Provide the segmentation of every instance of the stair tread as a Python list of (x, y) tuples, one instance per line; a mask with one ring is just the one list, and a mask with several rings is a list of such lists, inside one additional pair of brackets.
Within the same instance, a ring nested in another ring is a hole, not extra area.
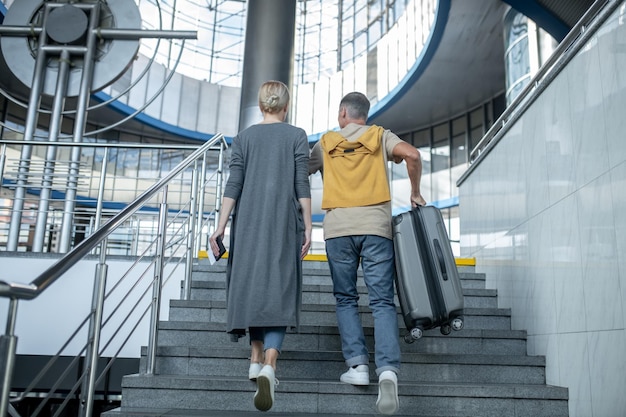
[[(545, 357), (541, 356), (513, 355), (454, 354), (438, 353), (419, 353), (405, 352), (402, 356), (403, 363), (442, 364), (461, 364), (470, 365), (481, 364), (527, 366), (545, 366)], [(162, 356), (179, 357), (234, 359), (247, 360), (249, 348), (209, 347), (163, 346), (159, 346), (157, 354)], [(306, 351), (302, 350), (292, 351), (286, 350), (281, 353), (281, 361), (335, 361), (344, 362), (340, 351), (326, 351), (314, 350)], [(145, 353), (146, 348), (142, 346), (142, 353)]]
[[(474, 395), (476, 390), (481, 390), (484, 397), (505, 397), (516, 398), (523, 394), (525, 398), (567, 398), (568, 388), (561, 387), (544, 384), (488, 383), (450, 382), (426, 382), (404, 381), (400, 377), (398, 383), (398, 391), (400, 396), (412, 396), (419, 395), (440, 396), (444, 395), (443, 391), (448, 391), (447, 396), (453, 391), (455, 396)], [(253, 383), (244, 377), (238, 378), (223, 376), (182, 375), (156, 375), (132, 374), (124, 377), (123, 386), (129, 388), (140, 388), (179, 389), (203, 391), (209, 389), (214, 389), (228, 391), (249, 390)], [(286, 392), (306, 392), (312, 388), (318, 393), (377, 394), (377, 384), (374, 380), (367, 386), (354, 386), (340, 382), (335, 379), (321, 379), (313, 381), (304, 379), (290, 378), (280, 378), (280, 383), (275, 390)], [(193, 384), (188, 383), (193, 380)]]
[[(259, 411), (235, 411), (213, 410), (164, 409), (119, 408), (107, 412), (101, 416), (106, 417), (201, 417), (240, 417), (259, 416)], [(271, 417), (354, 417), (356, 414), (352, 413), (311, 413), (289, 412), (264, 412), (262, 416)], [(394, 414), (395, 417), (442, 417), (441, 414), (434, 415), (432, 414), (418, 414), (414, 412), (410, 414)], [(360, 417), (379, 417), (381, 414), (371, 414), (358, 414)]]
[[(207, 308), (226, 308), (226, 301), (220, 300), (170, 300), (170, 306), (173, 307)], [(481, 307), (465, 307), (463, 310), (464, 315), (510, 315), (511, 309), (507, 308)], [(335, 311), (335, 304), (312, 304), (306, 303), (301, 306), (302, 311)], [(359, 305), (359, 312), (367, 312), (371, 311), (368, 305)], [(401, 311), (399, 305), (397, 309), (400, 314)]]
[[(226, 272), (226, 262), (219, 262), (213, 265), (208, 264), (204, 265), (195, 264), (193, 267), (192, 272), (197, 273), (211, 273), (218, 274)], [(326, 275), (330, 277), (330, 268), (326, 265), (316, 267), (308, 266), (303, 264), (302, 272), (304, 277), (308, 275), (315, 276)], [(472, 272), (458, 270), (459, 279), (477, 280), (482, 281), (486, 280), (486, 273)], [(357, 272), (359, 276), (362, 276), (362, 271), (360, 268)]]
[[(460, 331), (443, 336), (438, 329), (426, 330), (422, 339), (413, 344), (402, 343), (403, 369), (399, 375), (398, 394), (402, 397), (399, 417), (442, 417), (447, 409), (456, 416), (475, 415), (499, 416), (505, 410), (518, 409), (539, 411), (541, 416), (567, 415), (568, 389), (545, 384), (545, 357), (526, 355), (527, 331), (510, 329), (511, 308), (497, 308), (497, 291), (485, 288), (486, 274), (460, 268), (459, 272), (466, 304), (464, 311), (466, 326)], [(157, 348), (157, 374), (136, 374), (124, 376), (122, 384), (126, 399), (121, 408), (103, 413), (102, 417), (217, 417), (246, 417), (258, 414), (249, 403), (239, 403), (243, 394), (254, 393), (255, 385), (247, 379), (248, 343), (231, 344), (225, 332), (224, 313), (226, 306), (224, 299), (226, 260), (211, 266), (207, 260), (194, 264), (193, 297), (212, 299), (170, 300), (171, 320), (159, 322), (163, 344)], [(319, 417), (374, 416), (378, 385), (372, 368), (369, 387), (357, 387), (339, 382), (337, 377), (345, 368), (340, 346), (338, 329), (329, 315), (335, 311), (332, 295), (332, 284), (328, 264), (321, 262), (304, 262), (303, 266), (305, 302), (302, 306), (303, 322), (298, 332), (289, 331), (290, 344), (281, 354), (280, 384), (275, 392), (292, 393), (265, 416)], [(372, 344), (373, 326), (368, 305), (362, 305), (358, 308), (364, 318), (364, 331)], [(359, 294), (368, 295), (359, 269)], [(403, 321), (399, 316), (399, 337), (406, 333)], [(141, 350), (143, 363), (148, 349), (144, 346)]]
[[(525, 330), (497, 329), (469, 329), (465, 328), (460, 331), (453, 332), (448, 335), (441, 335), (438, 329), (431, 329), (424, 332), (424, 337), (461, 338), (468, 337), (491, 338), (526, 338), (527, 334)], [(159, 322), (159, 330), (187, 330), (214, 331), (225, 332), (226, 328), (226, 323), (190, 321), (177, 321), (169, 320)], [(301, 325), (299, 333), (288, 331), (288, 334), (329, 334), (338, 335), (338, 331), (337, 326), (321, 325)], [(366, 336), (373, 334), (373, 328), (365, 326), (364, 329)], [(404, 330), (404, 328), (400, 323), (399, 330)]]
[[(119, 417), (195, 417), (238, 417), (259, 416), (259, 411), (236, 411), (214, 410), (199, 410), (177, 409), (157, 409), (120, 408), (105, 412), (102, 416)], [(262, 416), (271, 417), (281, 417), (285, 416), (292, 417), (352, 417), (356, 414), (334, 413), (308, 413), (286, 412), (264, 412)], [(436, 417), (434, 416), (419, 414), (395, 414), (395, 417)], [(361, 417), (378, 417), (380, 414), (360, 414)]]
[[(225, 281), (207, 280), (193, 280), (191, 284), (191, 288), (202, 289), (208, 289), (225, 290)], [(497, 297), (497, 290), (493, 289), (477, 288), (463, 288), (462, 291), (464, 296), (474, 296)], [(316, 292), (333, 293), (333, 288), (332, 283), (324, 284), (313, 284), (305, 282), (302, 287), (303, 292)], [(360, 282), (356, 285), (360, 293), (367, 293), (367, 287)], [(181, 287), (183, 284), (181, 281)]]

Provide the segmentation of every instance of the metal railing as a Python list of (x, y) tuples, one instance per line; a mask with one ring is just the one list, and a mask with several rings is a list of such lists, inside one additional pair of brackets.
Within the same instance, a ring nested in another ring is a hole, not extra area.
[(470, 165), (468, 169), (457, 181), (456, 185), (460, 186), (471, 173), (504, 136), (505, 134), (549, 85), (552, 81), (584, 46), (604, 22), (623, 2), (618, 0), (596, 0), (567, 35), (559, 44), (552, 54), (540, 68), (537, 73), (513, 101), (505, 110), (470, 153)]
[[(66, 252), (97, 229), (102, 222), (112, 217), (125, 204), (131, 201), (152, 184), (151, 178), (161, 177), (161, 170), (139, 171), (136, 162), (131, 173), (126, 173), (123, 164), (113, 165), (109, 160), (138, 157), (139, 152), (150, 152), (150, 158), (163, 160), (168, 155), (179, 161), (199, 147), (194, 145), (160, 145), (133, 143), (83, 143), (31, 141), (0, 139), (0, 182), (3, 192), (0, 201), (0, 248), (37, 252)], [(120, 228), (120, 237), (113, 236), (107, 248), (108, 253), (135, 256), (143, 250), (144, 242), (152, 240), (156, 230), (156, 217), (159, 208), (154, 204), (128, 219), (125, 228)], [(66, 209), (70, 193), (66, 193), (69, 176), (68, 162), (64, 158), (76, 148), (89, 155), (80, 162), (77, 176), (76, 195), (71, 205), (74, 209), (68, 213)], [(170, 209), (180, 209), (184, 203), (184, 194), (192, 184), (191, 173), (186, 173), (170, 185)], [(20, 148), (30, 146), (34, 151), (29, 163), (30, 170), (21, 177), (27, 190), (20, 204), (15, 204), (18, 170), (21, 163)], [(218, 155), (203, 159), (201, 170), (203, 183), (216, 184), (218, 172), (215, 168), (220, 164)], [(201, 212), (210, 211), (215, 204), (216, 194), (203, 195)], [(13, 237), (16, 241), (10, 242), (9, 226), (20, 230)], [(69, 236), (67, 249), (60, 244), (61, 235)], [(16, 217), (20, 218), (20, 225), (14, 225), (10, 220)], [(13, 210), (21, 210), (20, 216), (12, 216)], [(215, 170), (208, 174), (208, 167)]]
[[(72, 367), (77, 369), (84, 355), (83, 368), (77, 380), (65, 395), (65, 399), (54, 415), (60, 415), (71, 398), (78, 394), (80, 398), (79, 416), (90, 417), (93, 413), (95, 387), (103, 378), (124, 345), (134, 333), (141, 321), (150, 312), (146, 373), (153, 374), (155, 370), (159, 316), (162, 286), (172, 275), (165, 276), (165, 265), (172, 271), (181, 264), (185, 265), (184, 290), (182, 296), (189, 299), (192, 261), (196, 256), (203, 228), (207, 219), (201, 216), (206, 188), (206, 179), (204, 172), (208, 153), (219, 152), (215, 194), (221, 196), (224, 153), (228, 145), (221, 134), (215, 136), (193, 152), (166, 175), (151, 186), (108, 221), (100, 226), (89, 236), (28, 284), (0, 282), (0, 296), (10, 299), (5, 334), (0, 337), (0, 368), (2, 383), (0, 402), (0, 416), (10, 415), (19, 416), (12, 404), (23, 400), (51, 368), (68, 345), (75, 342), (80, 332), (86, 330), (88, 334), (86, 343), (42, 400), (32, 416), (40, 415), (47, 401), (54, 396), (62, 381), (66, 379)], [(99, 260), (96, 267), (90, 312), (66, 342), (44, 367), (31, 384), (19, 395), (11, 397), (12, 372), (15, 364), (17, 337), (15, 333), (18, 301), (35, 299), (71, 268), (99, 247)], [(107, 289), (107, 240), (118, 228), (122, 227), (150, 201), (159, 197), (158, 232), (156, 237), (112, 288)], [(178, 178), (190, 173), (192, 181), (187, 190), (188, 200), (175, 212), (168, 209), (168, 187)], [(103, 369), (98, 369), (98, 361), (102, 352), (110, 346), (115, 337), (121, 346)], [(127, 278), (132, 291), (125, 292), (118, 303), (104, 309), (104, 304)], [(112, 317), (117, 313), (130, 311), (121, 318), (123, 324), (113, 329), (108, 340), (102, 338), (104, 327), (115, 322)], [(145, 259), (151, 260), (148, 266), (135, 277), (130, 273)], [(216, 199), (213, 221), (218, 221), (220, 199)], [(122, 327), (131, 326), (127, 334), (121, 334)], [(170, 248), (170, 256), (166, 257), (166, 248)], [(152, 278), (145, 278), (151, 271)]]

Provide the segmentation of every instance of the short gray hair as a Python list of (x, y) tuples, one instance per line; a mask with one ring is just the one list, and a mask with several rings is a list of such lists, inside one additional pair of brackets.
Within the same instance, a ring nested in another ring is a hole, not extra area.
[(347, 115), (352, 119), (358, 119), (367, 120), (370, 107), (370, 103), (367, 97), (363, 94), (359, 92), (351, 92), (343, 97), (340, 103), (340, 108), (345, 107), (347, 111)]

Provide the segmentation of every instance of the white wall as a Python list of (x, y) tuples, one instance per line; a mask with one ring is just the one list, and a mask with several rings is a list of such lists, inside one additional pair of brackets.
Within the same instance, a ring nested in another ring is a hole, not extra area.
[(514, 125), (460, 186), (461, 256), (476, 257), (478, 271), (487, 273), (488, 288), (497, 288), (500, 307), (512, 309), (513, 328), (528, 330), (528, 354), (545, 355), (547, 360), (547, 384), (569, 387), (571, 417), (623, 417), (626, 412), (626, 190), (626, 8), (623, 3), (612, 16)]
[[(20, 301), (18, 305), (16, 330), (18, 354), (53, 355), (57, 353), (69, 337), (88, 314), (91, 303), (97, 259), (90, 256), (91, 260), (83, 260), (35, 299)], [(127, 294), (131, 294), (128, 300), (103, 329), (103, 337), (102, 348), (113, 333), (121, 327), (122, 331), (104, 352), (103, 356), (113, 357), (119, 349), (122, 340), (126, 338), (129, 330), (144, 312), (152, 296), (152, 290), (148, 290), (139, 307), (133, 312), (133, 306), (150, 283), (153, 277), (153, 268), (147, 260), (138, 263), (105, 302), (105, 318), (113, 311), (113, 306)], [(3, 254), (0, 258), (0, 282), (28, 284), (58, 260), (58, 256), (29, 253), (16, 257)], [(184, 262), (177, 270), (167, 267), (164, 276), (169, 278), (162, 291), (163, 300), (161, 305), (160, 316), (161, 320), (167, 320), (169, 313), (169, 299), (180, 299), (181, 282), (184, 278)], [(120, 352), (119, 357), (140, 358), (140, 347), (148, 345), (150, 311), (142, 320), (135, 333)], [(119, 258), (108, 261), (107, 293), (117, 284), (135, 260)], [(74, 356), (80, 352), (87, 340), (87, 333), (84, 329), (62, 354)], [(8, 299), (0, 297), (0, 324), (4, 334), (9, 304)], [(133, 319), (124, 325), (122, 320), (130, 314)], [(133, 290), (134, 282), (139, 282)]]
[[(204, 133), (210, 135), (221, 133), (227, 136), (235, 136), (238, 129), (240, 88), (216, 85), (202, 80), (198, 80), (176, 73), (168, 83), (165, 88), (144, 111), (148, 115), (164, 122), (181, 128)], [(139, 109), (161, 88), (169, 73), (162, 64), (154, 63), (149, 68), (148, 72), (133, 88), (129, 93), (119, 97), (120, 101), (134, 109)], [(103, 90), (106, 94), (117, 98), (125, 89), (129, 83), (135, 81), (149, 64), (149, 58), (139, 54), (132, 64), (132, 68), (127, 75)]]

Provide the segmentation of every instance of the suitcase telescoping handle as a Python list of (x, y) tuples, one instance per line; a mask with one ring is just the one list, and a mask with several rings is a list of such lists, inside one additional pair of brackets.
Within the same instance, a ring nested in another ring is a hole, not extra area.
[(448, 281), (448, 275), (447, 273), (445, 261), (442, 249), (438, 239), (434, 239), (434, 246), (436, 254), (437, 259), (439, 263), (441, 271), (442, 271), (442, 277), (444, 281)]

